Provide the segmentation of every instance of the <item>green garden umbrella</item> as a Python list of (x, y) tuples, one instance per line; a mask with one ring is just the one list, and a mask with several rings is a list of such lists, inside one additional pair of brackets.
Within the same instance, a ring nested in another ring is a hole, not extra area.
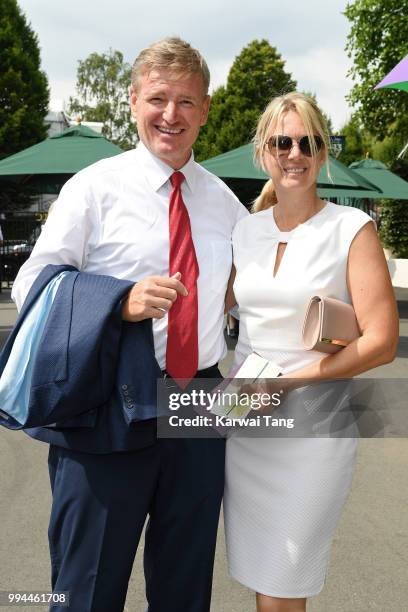
[(39, 190), (43, 193), (58, 193), (61, 187), (70, 176), (95, 162), (122, 153), (121, 149), (107, 140), (100, 134), (89, 128), (80, 124), (0, 161), (0, 179), (9, 179), (38, 185)]
[(368, 158), (363, 160), (351, 163), (349, 167), (367, 180), (381, 190), (383, 198), (392, 199), (401, 199), (408, 200), (408, 182), (398, 176), (389, 170), (387, 168), (382, 162)]
[[(322, 168), (318, 177), (318, 192), (321, 197), (346, 197), (363, 198), (382, 197), (380, 190), (363, 177), (347, 167), (330, 155), (329, 164), (331, 180), (328, 174), (326, 163)], [(222, 178), (233, 179), (242, 179), (265, 180), (269, 177), (260, 169), (256, 167), (253, 161), (253, 144), (249, 143), (233, 150), (201, 162), (204, 168)]]

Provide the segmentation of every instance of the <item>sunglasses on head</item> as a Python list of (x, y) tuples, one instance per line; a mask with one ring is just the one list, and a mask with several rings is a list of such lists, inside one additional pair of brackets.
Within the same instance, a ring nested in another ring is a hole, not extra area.
[[(281, 135), (273, 136), (269, 138), (266, 144), (270, 153), (275, 154), (278, 152), (289, 152), (292, 148), (294, 143), (297, 143), (302, 154), (309, 157), (312, 156), (312, 146), (308, 136), (304, 136), (299, 139), (296, 139), (289, 136)], [(322, 139), (319, 135), (314, 135), (313, 138), (317, 152), (321, 150), (324, 144)]]

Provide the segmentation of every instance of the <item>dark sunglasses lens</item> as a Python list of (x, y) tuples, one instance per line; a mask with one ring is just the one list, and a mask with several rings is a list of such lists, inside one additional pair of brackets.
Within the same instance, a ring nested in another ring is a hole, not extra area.
[(278, 136), (278, 148), (284, 151), (288, 151), (291, 149), (292, 145), (292, 138), (288, 136)]
[(320, 151), (323, 147), (323, 143), (324, 145), (322, 138), (319, 136), (314, 136), (315, 144), (317, 152), (318, 151)]
[(281, 151), (289, 151), (292, 145), (292, 139), (287, 136), (271, 136), (268, 141), (268, 147), (271, 152), (275, 153), (277, 149)]
[(307, 156), (311, 156), (312, 154), (311, 148), (311, 144), (308, 137), (306, 136), (305, 136), (300, 139), (299, 143), (299, 147), (302, 153)]
[[(276, 153), (277, 150), (284, 152), (290, 151), (293, 145), (293, 139), (289, 136), (285, 136), (282, 135), (278, 136), (274, 136), (270, 137), (267, 143), (269, 149), (271, 153)], [(307, 156), (312, 156), (312, 149), (311, 145), (307, 136), (303, 136), (299, 141), (299, 147), (302, 153)], [(323, 141), (320, 136), (314, 135), (313, 137), (316, 149), (316, 151), (320, 151), (323, 147)]]
[[(299, 143), (299, 147), (302, 153), (307, 156), (311, 156), (312, 154), (312, 149), (311, 144), (308, 137), (306, 136), (305, 136), (300, 139)], [(323, 143), (321, 137), (317, 135), (313, 137), (316, 149), (316, 151), (320, 151), (322, 149)]]

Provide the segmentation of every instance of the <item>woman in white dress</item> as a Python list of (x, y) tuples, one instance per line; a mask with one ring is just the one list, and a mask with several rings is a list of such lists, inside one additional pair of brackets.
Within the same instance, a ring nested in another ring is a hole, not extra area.
[[(317, 195), (316, 181), (321, 166), (327, 160), (329, 144), (324, 118), (312, 99), (295, 92), (273, 99), (260, 119), (255, 138), (256, 159), (271, 178), (255, 205), (255, 213), (237, 223), (233, 238), (234, 260), (236, 275), (229, 297), (230, 307), (236, 300), (240, 313), (240, 330), (236, 353), (237, 364), (254, 351), (281, 366), (285, 378), (320, 380), (348, 378), (394, 359), (398, 339), (398, 315), (387, 267), (374, 225), (369, 216), (359, 210), (323, 201)], [(233, 437), (227, 442), (226, 485), (224, 504), (228, 561), (231, 576), (256, 591), (257, 612), (305, 611), (307, 597), (318, 594), (324, 585), (332, 537), (351, 486), (356, 454), (356, 438), (265, 438)], [(303, 349), (301, 333), (307, 304), (315, 294), (336, 298), (353, 304), (362, 335), (336, 354), (329, 355)]]

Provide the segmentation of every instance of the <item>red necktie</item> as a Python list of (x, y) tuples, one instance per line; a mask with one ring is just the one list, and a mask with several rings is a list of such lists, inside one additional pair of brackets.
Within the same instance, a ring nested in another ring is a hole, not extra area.
[(198, 316), (197, 279), (199, 275), (199, 269), (191, 233), (190, 219), (182, 197), (181, 184), (185, 178), (181, 172), (174, 172), (170, 178), (173, 188), (170, 196), (169, 217), (169, 234), (170, 240), (169, 263), (169, 275), (173, 276), (176, 272), (182, 273), (181, 281), (188, 291), (188, 296), (178, 295), (168, 314), (168, 330), (166, 360), (166, 371), (184, 388), (197, 372), (198, 364)]

